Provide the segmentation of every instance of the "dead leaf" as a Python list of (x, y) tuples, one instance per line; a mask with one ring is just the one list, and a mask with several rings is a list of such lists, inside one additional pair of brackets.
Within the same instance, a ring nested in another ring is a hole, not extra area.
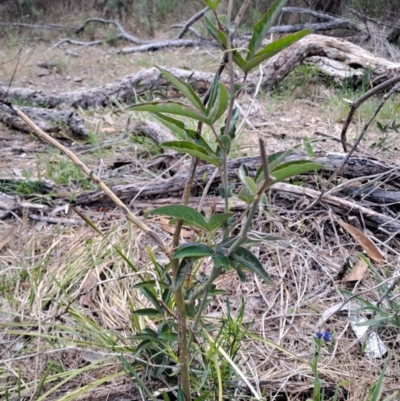
[(0, 250), (4, 247), (10, 242), (12, 238), (12, 234), (14, 233), (15, 229), (16, 228), (12, 227), (0, 234)]
[(379, 264), (382, 265), (386, 263), (385, 257), (377, 247), (368, 236), (354, 226), (350, 225), (339, 219), (337, 219), (338, 223), (358, 242), (370, 258)]
[[(173, 235), (175, 231), (175, 226), (169, 224), (169, 219), (162, 217), (160, 217), (156, 219), (160, 225), (161, 228), (166, 232)], [(191, 240), (195, 239), (193, 238), (194, 234), (193, 231), (184, 227), (182, 227), (181, 232), (181, 236), (180, 234), (181, 239)]]
[(115, 133), (116, 131), (116, 129), (112, 127), (104, 127), (103, 129), (102, 127), (102, 132), (108, 134)]
[(367, 264), (362, 260), (360, 258), (356, 264), (351, 271), (344, 279), (345, 282), (349, 282), (360, 281), (364, 276), (368, 268)]
[(81, 304), (88, 307), (94, 307), (94, 301), (96, 294), (96, 284), (99, 280), (98, 278), (103, 271), (105, 266), (100, 266), (95, 269), (91, 270), (87, 275), (82, 284), (81, 291), (83, 294), (81, 298)]

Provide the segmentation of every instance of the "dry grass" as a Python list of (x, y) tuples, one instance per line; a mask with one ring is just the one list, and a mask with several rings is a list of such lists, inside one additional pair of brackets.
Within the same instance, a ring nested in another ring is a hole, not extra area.
[[(77, 397), (86, 390), (94, 397), (104, 397), (119, 390), (129, 392), (131, 380), (118, 356), (124, 353), (129, 362), (137, 344), (130, 336), (146, 327), (155, 328), (154, 322), (144, 317), (132, 318), (132, 310), (150, 306), (135, 285), (142, 280), (154, 280), (154, 273), (146, 248), (149, 244), (141, 233), (127, 223), (116, 209), (96, 208), (85, 211), (106, 235), (106, 240), (85, 226), (71, 228), (34, 223), (25, 216), (0, 222), (0, 233), (11, 227), (15, 228), (11, 241), (1, 250), (0, 259), (0, 378), (1, 388), (11, 387), (15, 390), (21, 372), (23, 394), (31, 396), (37, 392), (39, 399), (63, 399), (67, 391), (77, 390)], [(228, 273), (220, 278), (218, 287), (227, 290), (233, 313), (237, 312), (242, 298), (246, 300), (245, 321), (250, 323), (250, 336), (240, 353), (240, 367), (251, 379), (264, 381), (267, 393), (272, 382), (283, 388), (289, 383), (312, 384), (312, 373), (308, 364), (317, 322), (325, 310), (344, 299), (341, 288), (352, 290), (353, 286), (337, 280), (337, 275), (346, 259), (361, 251), (351, 238), (339, 228), (330, 214), (323, 209), (296, 220), (296, 210), (277, 209), (255, 221), (253, 229), (260, 232), (277, 233), (285, 238), (283, 242), (263, 244), (256, 251), (276, 284), (272, 288), (249, 274), (247, 283), (240, 283), (236, 276)], [(130, 56), (117, 56), (114, 49), (104, 47), (69, 50), (58, 48), (49, 52), (49, 45), (42, 43), (24, 47), (12, 85), (63, 91), (101, 85), (154, 64), (214, 71), (219, 56), (204, 50), (177, 50)], [(315, 138), (313, 132), (322, 132), (332, 137), (315, 143), (314, 150), (341, 150), (336, 139), (341, 129), (340, 108), (330, 101), (328, 89), (321, 89), (317, 96), (318, 101), (289, 97), (284, 101), (268, 95), (261, 96), (241, 136), (237, 154), (255, 154), (258, 134), (265, 137), (271, 153), (298, 144), (304, 136)], [(128, 119), (141, 117), (116, 114), (109, 109), (83, 113), (95, 136), (95, 151), (85, 152), (89, 166), (103, 172), (109, 182), (150, 179), (152, 173), (143, 167), (150, 153), (129, 136)], [(380, 374), (382, 362), (360, 355), (360, 346), (349, 325), (345, 313), (333, 315), (328, 324), (336, 333), (331, 351), (325, 350), (321, 356), (320, 374), (327, 382), (342, 385), (350, 391), (350, 400), (361, 400)], [(0, 144), (9, 150), (2, 152), (0, 166), (1, 176), (29, 173), (31, 179), (47, 175), (48, 163), (59, 163), (64, 157), (49, 153), (10, 152), (11, 146), (38, 147), (36, 139), (0, 127)], [(398, 329), (388, 327), (379, 331), (389, 350), (389, 365), (384, 384), (385, 392), (398, 385), (399, 360), (396, 351), (399, 345)], [(218, 297), (208, 310), (206, 318), (216, 324), (227, 313), (225, 297)], [(386, 247), (389, 262), (383, 274), (397, 274), (398, 240), (392, 240)], [(62, 71), (40, 76), (37, 64), (45, 61), (63, 64)], [(358, 292), (370, 289), (377, 285), (371, 273), (358, 284)], [(4, 85), (12, 77), (15, 63), (1, 64)], [(130, 161), (129, 169), (114, 172), (109, 167), (116, 161)], [(0, 53), (0, 64), (10, 58), (17, 50), (13, 47)], [(115, 245), (122, 250), (137, 271), (118, 255)], [(373, 134), (363, 146), (362, 151), (372, 153), (369, 146), (374, 139)], [(375, 289), (367, 293), (370, 302), (379, 299)], [(272, 346), (271, 341), (296, 355), (292, 356)], [(363, 121), (361, 114), (351, 133), (356, 133)], [(398, 152), (386, 152), (384, 156), (397, 160)], [(250, 99), (242, 99), (241, 108), (249, 107)], [(200, 269), (207, 274), (207, 264)], [(154, 387), (166, 387), (163, 382)], [(43, 376), (46, 383), (40, 388)], [(162, 264), (161, 255), (155, 255)]]

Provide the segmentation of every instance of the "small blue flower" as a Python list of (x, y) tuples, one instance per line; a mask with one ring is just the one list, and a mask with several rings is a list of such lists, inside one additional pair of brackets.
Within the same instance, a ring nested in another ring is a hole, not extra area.
[(317, 332), (316, 334), (316, 338), (319, 339), (320, 339), (324, 336), (323, 335), (321, 332)]
[(323, 338), (325, 342), (329, 342), (331, 339), (331, 334), (330, 329), (326, 329), (323, 335)]

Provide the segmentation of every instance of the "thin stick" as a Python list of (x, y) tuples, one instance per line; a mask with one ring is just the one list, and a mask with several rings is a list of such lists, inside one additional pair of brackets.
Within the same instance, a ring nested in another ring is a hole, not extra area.
[[(321, 190), (319, 197), (313, 202), (309, 205), (297, 215), (297, 219), (302, 215), (308, 210), (309, 210), (321, 201), (328, 187), (332, 182), (340, 173), (360, 143), (370, 125), (375, 118), (386, 102), (394, 93), (400, 89), (400, 82), (398, 82), (387, 94), (385, 94), (380, 103), (372, 115), (366, 123), (363, 128), (358, 138), (351, 149), (348, 153), (340, 166), (336, 170), (324, 185), (324, 186)], [(344, 132), (344, 137), (342, 136), (343, 141), (342, 143), (345, 147), (346, 141), (346, 137), (345, 135), (347, 128)], [(395, 78), (400, 81), (400, 76)], [(351, 111), (349, 115), (350, 117)], [(346, 126), (347, 120), (345, 124)]]
[(78, 168), (79, 168), (88, 176), (90, 180), (97, 184), (100, 188), (115, 204), (119, 206), (126, 215), (128, 220), (130, 221), (147, 234), (168, 254), (166, 246), (156, 232), (155, 232), (142, 221), (135, 216), (130, 210), (108, 187), (102, 180), (79, 159), (72, 151), (65, 147), (56, 140), (42, 130), (27, 116), (17, 107), (7, 102), (0, 100), (0, 102), (10, 107), (34, 132), (39, 138), (49, 143), (57, 148), (72, 160)]

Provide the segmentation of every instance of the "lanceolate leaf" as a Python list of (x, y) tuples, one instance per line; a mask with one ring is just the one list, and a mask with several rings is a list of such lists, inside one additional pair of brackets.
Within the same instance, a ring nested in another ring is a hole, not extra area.
[(141, 309), (133, 311), (132, 314), (140, 316), (149, 316), (160, 315), (160, 313), (157, 309), (151, 308), (143, 308), (145, 309)]
[(161, 123), (170, 129), (170, 130), (178, 139), (185, 140), (187, 139), (187, 136), (184, 123), (178, 120), (168, 116), (158, 113), (152, 113), (152, 115), (156, 117)]
[(143, 287), (145, 288), (141, 288), (141, 291), (144, 295), (153, 305), (157, 310), (159, 313), (163, 314), (164, 311), (161, 305), (154, 294), (153, 293), (150, 289)]
[(304, 160), (302, 161), (298, 161), (288, 162), (281, 165), (275, 169), (271, 175), (273, 176), (274, 182), (278, 182), (291, 177), (301, 174), (320, 169), (324, 166), (317, 163), (309, 161)]
[(214, 11), (216, 10), (218, 6), (221, 1), (222, 0), (203, 0), (203, 1), (210, 9)]
[(170, 206), (163, 206), (153, 210), (150, 212), (151, 214), (162, 215), (184, 220), (187, 225), (197, 227), (209, 231), (209, 226), (207, 222), (201, 214), (197, 210), (185, 205), (172, 205)]
[(272, 173), (285, 159), (293, 153), (293, 149), (289, 149), (289, 150), (278, 152), (273, 154), (268, 157), (268, 162), (270, 173)]
[(218, 228), (227, 220), (234, 215), (232, 214), (234, 213), (218, 213), (220, 214), (216, 214), (210, 217), (208, 223), (211, 231), (212, 231)]
[(170, 141), (165, 143), (164, 141), (163, 146), (177, 151), (182, 153), (186, 153), (194, 157), (196, 157), (216, 166), (220, 166), (221, 160), (213, 154), (211, 154), (204, 148), (194, 143), (187, 141)]
[(190, 129), (186, 129), (186, 132), (188, 139), (189, 140), (201, 147), (205, 149), (208, 153), (208, 154), (212, 154), (214, 152), (213, 151), (204, 138), (199, 134), (195, 131)]
[[(204, 21), (207, 29), (212, 37), (217, 41), (222, 49), (225, 50), (227, 49), (227, 42), (225, 34), (218, 29), (217, 28), (207, 17), (204, 17)], [(246, 63), (245, 61), (238, 51), (234, 50), (232, 50), (232, 54), (234, 62), (244, 71), (244, 70)]]
[(229, 266), (229, 259), (225, 256), (221, 254), (215, 254), (212, 258), (215, 267), (223, 267), (224, 271), (228, 270)]
[(154, 113), (167, 113), (175, 115), (179, 115), (197, 120), (209, 125), (209, 119), (205, 115), (201, 114), (189, 107), (181, 103), (177, 102), (148, 102), (150, 103), (136, 104), (131, 106), (127, 109), (134, 111), (142, 111)]
[(210, 125), (217, 121), (225, 112), (227, 110), (229, 99), (229, 95), (228, 91), (224, 85), (221, 81), (218, 85), (218, 90), (216, 99), (210, 110), (208, 114), (208, 117), (210, 121)]
[(168, 71), (158, 66), (156, 67), (166, 79), (182, 93), (182, 95), (186, 97), (191, 103), (197, 109), (204, 114), (205, 112), (205, 107), (200, 99), (196, 93), (189, 84), (185, 83), (175, 76)]
[(255, 68), (264, 61), (272, 57), (302, 38), (312, 32), (311, 30), (304, 30), (288, 35), (269, 44), (263, 49), (259, 52), (254, 55), (252, 59), (246, 62), (245, 69), (245, 73), (249, 73), (253, 69)]
[(256, 256), (254, 255), (248, 250), (242, 247), (238, 247), (230, 257), (233, 261), (238, 263), (244, 267), (248, 269), (270, 283), (273, 284), (271, 279)]
[(265, 36), (280, 13), (286, 1), (287, 0), (276, 0), (260, 20), (256, 24), (254, 27), (252, 37), (249, 44), (247, 57), (246, 60), (247, 61), (251, 60), (256, 52), (260, 44)]
[(184, 244), (177, 248), (172, 257), (173, 259), (188, 258), (197, 258), (210, 256), (214, 253), (213, 249), (203, 244), (199, 244), (196, 243), (192, 244)]

